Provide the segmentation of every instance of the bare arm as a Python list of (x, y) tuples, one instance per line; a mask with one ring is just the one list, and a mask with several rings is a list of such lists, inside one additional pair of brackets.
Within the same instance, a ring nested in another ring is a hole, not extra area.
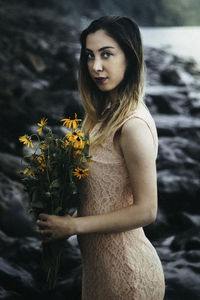
[(119, 232), (145, 226), (151, 223), (155, 220), (157, 211), (157, 186), (156, 173), (155, 154), (155, 150), (151, 133), (145, 122), (137, 118), (133, 118), (126, 122), (122, 129), (120, 141), (120, 145), (125, 161), (129, 174), (134, 200), (134, 204), (122, 209), (104, 214), (94, 216), (80, 217), (74, 219), (75, 223), (75, 233), (80, 234), (96, 232)]

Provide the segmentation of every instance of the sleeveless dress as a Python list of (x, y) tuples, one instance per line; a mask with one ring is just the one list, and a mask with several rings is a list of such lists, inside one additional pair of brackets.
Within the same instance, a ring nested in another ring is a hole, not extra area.
[[(142, 227), (118, 233), (94, 233), (78, 235), (77, 237), (82, 257), (82, 300), (163, 300), (165, 291), (165, 283), (163, 270), (161, 262), (155, 249), (145, 235)], [(116, 132), (125, 122), (131, 118), (141, 118), (146, 124), (151, 132), (155, 147), (155, 160), (157, 156), (158, 142), (157, 133), (154, 121), (149, 112), (141, 103), (136, 110), (124, 120), (121, 124), (101, 145), (90, 147), (91, 162), (89, 162), (89, 175), (87, 178), (86, 198), (82, 201), (78, 210), (78, 216), (86, 216), (104, 214), (131, 205), (134, 201), (129, 180), (128, 173), (124, 159), (114, 148), (113, 139)], [(93, 129), (91, 135), (98, 131), (100, 125), (98, 122)]]

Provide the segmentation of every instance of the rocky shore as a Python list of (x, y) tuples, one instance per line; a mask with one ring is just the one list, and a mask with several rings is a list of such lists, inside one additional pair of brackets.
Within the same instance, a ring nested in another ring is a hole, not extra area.
[[(22, 10), (21, 6), (7, 5), (0, 12), (0, 30), (1, 34), (0, 45), (0, 134), (1, 138), (0, 149), (0, 299), (55, 299), (59, 300), (66, 299), (81, 300), (81, 264), (80, 251), (75, 237), (70, 238), (67, 242), (62, 264), (62, 276), (57, 287), (51, 293), (47, 288), (40, 271), (40, 259), (41, 253), (40, 242), (34, 233), (34, 224), (27, 212), (28, 199), (20, 181), (19, 171), (23, 160), (23, 149), (18, 141), (20, 135), (33, 132), (36, 123), (43, 117), (47, 117), (51, 126), (57, 130), (60, 119), (66, 116), (72, 116), (76, 111), (79, 117), (83, 118), (83, 111), (80, 98), (77, 89), (77, 67), (79, 51), (78, 37), (80, 32), (80, 28), (70, 25), (67, 17), (57, 18), (48, 12), (46, 14), (30, 9)], [(157, 220), (151, 225), (144, 228), (147, 235), (156, 248), (163, 264), (166, 281), (166, 295), (165, 300), (199, 299), (200, 291), (200, 235), (199, 231), (200, 221), (199, 208), (200, 182), (199, 178), (200, 170), (199, 154), (200, 150), (200, 71), (194, 61), (181, 59), (163, 50), (157, 50), (150, 48), (145, 48), (145, 58), (147, 69), (146, 92), (146, 102), (152, 113), (157, 126), (159, 138), (159, 153), (157, 162), (158, 174), (159, 207)]]

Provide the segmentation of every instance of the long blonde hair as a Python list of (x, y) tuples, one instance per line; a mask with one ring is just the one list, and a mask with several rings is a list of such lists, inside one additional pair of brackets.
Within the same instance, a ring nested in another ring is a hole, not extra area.
[[(81, 51), (79, 65), (78, 84), (81, 97), (86, 116), (82, 127), (85, 132), (89, 133), (93, 127), (97, 122), (101, 121), (101, 125), (98, 134), (90, 142), (93, 144), (101, 144), (105, 139), (124, 119), (128, 114), (136, 109), (140, 100), (143, 98), (144, 82), (144, 61), (142, 41), (139, 29), (135, 22), (126, 17), (110, 16), (105, 16), (92, 22), (81, 34), (80, 38), (81, 46)], [(104, 92), (100, 91), (91, 78), (88, 70), (87, 61), (87, 57), (85, 52), (87, 35), (95, 32), (102, 29), (118, 43), (120, 47), (124, 52), (127, 60), (127, 68), (123, 80), (117, 88), (117, 92), (118, 98), (117, 102), (111, 102), (109, 96), (109, 92)]]

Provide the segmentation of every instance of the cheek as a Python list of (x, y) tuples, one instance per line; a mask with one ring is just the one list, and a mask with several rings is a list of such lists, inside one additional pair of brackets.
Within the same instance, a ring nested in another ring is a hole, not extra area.
[(89, 73), (91, 74), (92, 70), (92, 62), (90, 61), (91, 62), (87, 62), (86, 65)]
[(125, 73), (127, 66), (127, 64), (125, 60), (122, 60), (118, 61), (118, 62), (114, 64), (113, 73), (115, 73), (117, 77), (123, 77)]
[(121, 71), (122, 69), (122, 75), (123, 79), (122, 77), (123, 80), (127, 69), (127, 64), (125, 64), (127, 63), (123, 64)]
[(126, 65), (122, 64), (118, 65), (118, 66), (115, 70), (114, 75), (115, 73), (115, 78), (119, 80), (122, 80), (124, 77), (126, 70)]
[(124, 75), (126, 71), (128, 66), (126, 59), (123, 63), (122, 69), (124, 70)]

